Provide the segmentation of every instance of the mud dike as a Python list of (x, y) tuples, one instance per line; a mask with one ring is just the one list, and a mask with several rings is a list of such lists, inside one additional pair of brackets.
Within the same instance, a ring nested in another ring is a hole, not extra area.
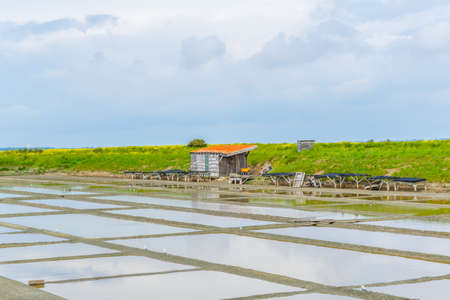
[(251, 188), (238, 190), (225, 186), (181, 185), (169, 183), (132, 183), (121, 179), (59, 177), (10, 177), (0, 179), (0, 299), (283, 299), (442, 299), (448, 290), (450, 275), (450, 195), (426, 193), (398, 193), (328, 190), (302, 190)]

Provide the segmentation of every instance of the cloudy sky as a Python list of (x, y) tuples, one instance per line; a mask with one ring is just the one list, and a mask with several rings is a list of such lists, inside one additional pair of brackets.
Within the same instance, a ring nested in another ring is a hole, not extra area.
[(126, 0), (58, 0), (0, 0), (0, 146), (44, 146), (67, 147), (119, 145), (183, 144), (196, 137), (204, 138), (210, 143), (245, 142), (294, 142), (299, 138), (314, 138), (321, 141), (449, 138), (450, 128), (450, 4), (448, 0), (232, 0), (225, 1), (207, 0)]

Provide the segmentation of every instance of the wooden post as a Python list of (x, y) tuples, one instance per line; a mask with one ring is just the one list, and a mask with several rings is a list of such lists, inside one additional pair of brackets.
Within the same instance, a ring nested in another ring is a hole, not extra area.
[(45, 284), (45, 281), (43, 280), (30, 280), (28, 283), (29, 286), (37, 288), (44, 288)]

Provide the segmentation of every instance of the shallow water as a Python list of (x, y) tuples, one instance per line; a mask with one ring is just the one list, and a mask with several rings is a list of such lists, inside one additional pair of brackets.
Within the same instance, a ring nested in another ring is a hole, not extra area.
[(419, 200), (423, 200), (432, 199), (429, 197), (413, 196), (393, 195), (386, 195), (382, 196), (376, 195), (369, 195), (371, 196), (366, 196), (358, 197), (358, 199), (364, 199), (378, 201), (404, 201)]
[(9, 194), (7, 193), (0, 193), (0, 199), (10, 198), (14, 198), (27, 197), (26, 195)]
[(380, 255), (299, 244), (283, 242), (225, 234), (208, 234), (210, 235), (168, 237), (152, 239), (138, 239), (114, 241), (116, 243), (139, 248), (146, 248), (153, 251), (161, 252), (218, 263), (238, 266), (293, 277), (299, 279), (334, 285), (366, 284), (372, 282), (391, 281), (426, 276), (447, 275), (450, 271), (449, 265), (414, 260), (384, 255)]
[(448, 299), (447, 296), (450, 290), (450, 280), (436, 280), (434, 281), (426, 282), (410, 284), (395, 285), (389, 286), (377, 287), (373, 287), (367, 288), (368, 290), (378, 292), (395, 295), (395, 296), (412, 298), (415, 299), (427, 300), (444, 299)]
[(0, 265), (0, 274), (25, 283), (29, 280), (36, 279), (48, 281), (52, 281), (109, 276), (125, 274), (141, 273), (160, 272), (175, 270), (189, 269), (193, 266), (189, 266), (162, 261), (144, 257), (134, 256), (125, 256), (121, 257), (106, 257), (68, 260), (40, 262)]
[(435, 231), (446, 232), (450, 232), (450, 222), (440, 221), (433, 221), (422, 219), (404, 219), (400, 220), (379, 221), (375, 222), (365, 222), (361, 224), (367, 224), (380, 226), (384, 226), (402, 228), (420, 230)]
[(43, 204), (64, 207), (68, 208), (81, 209), (97, 209), (110, 208), (114, 208), (125, 207), (122, 205), (118, 205), (98, 203), (82, 201), (73, 200), (65, 199), (42, 199), (38, 200), (24, 200), (24, 201), (32, 203)]
[(46, 212), (53, 211), (55, 210), (37, 208), (33, 207), (27, 206), (18, 205), (14, 204), (0, 203), (0, 215), (5, 214), (16, 214), (25, 213)]
[(62, 215), (40, 216), (27, 217), (7, 218), (8, 223), (18, 224), (30, 227), (55, 231), (83, 237), (93, 238), (102, 237), (117, 237), (141, 235), (163, 234), (185, 232), (193, 230), (162, 225), (157, 224), (140, 222), (88, 215), (78, 214), (72, 214), (68, 215)]
[(93, 199), (110, 200), (121, 201), (133, 203), (137, 203), (152, 204), (172, 206), (183, 207), (192, 207), (192, 203), (195, 201), (187, 200), (177, 200), (164, 198), (154, 197), (135, 196), (125, 195), (114, 195), (116, 196), (111, 196), (93, 197)]
[[(229, 234), (208, 234), (183, 236), (111, 241), (115, 243), (217, 263), (243, 267), (330, 285), (365, 285), (372, 283), (450, 274), (449, 265), (398, 257), (261, 239)], [(280, 193), (300, 195), (296, 192), (270, 191), (273, 195), (266, 198), (249, 192), (242, 195), (224, 195), (218, 188), (200, 189), (182, 189), (144, 194), (137, 190), (131, 195), (104, 196), (95, 198), (129, 202), (122, 205), (60, 198), (56, 195), (98, 194), (105, 191), (93, 190), (88, 193), (79, 192), (86, 188), (63, 186), (40, 186), (34, 186), (9, 188), (52, 195), (56, 199), (24, 200), (17, 201), (23, 203), (37, 203), (77, 209), (98, 209), (123, 208), (134, 203), (144, 203), (207, 210), (212, 211), (286, 217), (302, 219), (360, 219), (366, 224), (418, 229), (450, 232), (450, 222), (427, 221), (418, 217), (414, 219), (376, 222), (366, 219), (371, 217), (352, 213), (342, 213), (334, 210), (340, 209), (333, 205), (329, 205), (330, 212), (305, 210), (307, 205), (333, 204), (345, 197), (377, 199), (383, 197), (364, 194), (321, 192), (304, 192), (305, 197), (294, 199), (282, 199), (274, 194)], [(0, 275), (25, 282), (29, 280), (61, 280), (190, 269), (192, 266), (171, 263), (138, 256), (111, 257), (14, 264), (1, 264), (6, 261), (110, 253), (116, 251), (79, 243), (66, 243), (61, 239), (43, 234), (18, 233), (8, 234), (17, 230), (0, 226), (0, 244), (63, 241), (59, 244), (39, 246), (0, 248)], [(45, 289), (71, 299), (214, 299), (228, 297), (240, 297), (302, 290), (261, 280), (212, 271), (188, 271), (183, 273), (137, 276), (58, 284), (46, 284)], [(86, 210), (73, 214), (7, 218), (3, 216), (0, 221), (60, 232), (88, 238), (115, 237), (191, 232), (195, 230), (171, 226), (90, 215)], [(300, 227), (296, 228), (265, 230), (261, 232), (392, 249), (412, 251), (449, 256), (450, 239), (327, 227)], [(113, 213), (224, 227), (238, 227), (271, 223), (243, 218), (224, 217), (165, 209), (110, 210)], [(438, 299), (445, 294), (448, 280), (434, 283), (423, 283), (367, 289), (401, 296)], [(55, 211), (0, 202), (0, 214), (48, 211)], [(349, 297), (312, 293), (270, 299), (353, 299)], [(446, 204), (447, 199), (400, 196), (388, 200), (410, 200), (427, 203)], [(7, 194), (3, 192), (0, 198), (30, 196)], [(321, 200), (309, 200), (308, 194), (324, 198)], [(268, 203), (279, 207), (269, 207), (259, 203)], [(221, 199), (225, 201), (217, 202), (212, 199)]]
[(343, 204), (344, 202), (333, 201), (313, 200), (308, 199), (304, 198), (291, 199), (283, 198), (265, 198), (261, 197), (257, 198), (248, 198), (247, 202), (245, 199), (240, 202), (254, 203), (279, 204), (291, 207), (308, 206), (320, 205), (333, 204)]
[(18, 230), (2, 226), (0, 226), (0, 234), (12, 232), (17, 232)]
[(344, 205), (335, 205), (327, 208), (333, 210), (343, 210), (357, 212), (361, 213), (370, 212), (379, 214), (408, 215), (418, 215), (416, 216), (424, 215), (441, 214), (450, 213), (450, 209), (442, 209), (431, 207), (409, 206), (391, 205), (373, 201), (366, 203), (351, 203)]
[(0, 235), (0, 245), (2, 244), (23, 243), (44, 242), (61, 241), (65, 239), (42, 234), (24, 233), (19, 233), (17, 234), (6, 234)]
[(351, 198), (368, 196), (368, 194), (347, 193), (339, 193), (321, 192), (314, 192), (310, 193), (311, 196), (329, 198)]
[(66, 244), (59, 244), (36, 246), (19, 247), (5, 248), (0, 248), (0, 263), (2, 262), (18, 260), (35, 259), (70, 256), (87, 255), (110, 253), (117, 252), (109, 249), (89, 245), (80, 243), (68, 243)]
[(251, 296), (257, 294), (261, 294), (293, 291), (297, 291), (302, 289), (295, 288), (260, 280), (223, 273), (211, 271), (190, 271), (192, 272), (167, 274), (104, 280), (85, 282), (79, 282), (63, 284), (49, 284), (44, 289), (50, 292), (71, 299), (89, 299), (104, 300), (127, 299), (221, 299), (225, 298)]
[(70, 189), (73, 190), (81, 190), (86, 189), (89, 187), (86, 185), (74, 185), (70, 186)]
[(205, 209), (223, 210), (221, 211), (238, 212), (263, 215), (286, 217), (300, 219), (310, 219), (314, 220), (323, 219), (334, 219), (338, 220), (351, 219), (364, 219), (370, 217), (365, 215), (360, 215), (348, 213), (335, 212), (319, 211), (310, 211), (297, 209), (270, 207), (242, 206), (234, 207), (220, 204), (220, 205), (215, 204), (211, 203), (204, 206), (208, 206), (210, 207)]
[(6, 189), (14, 191), (19, 191), (44, 194), (61, 195), (85, 195), (92, 194), (92, 193), (77, 191), (73, 191), (69, 189), (60, 189), (62, 190), (54, 189), (50, 189), (35, 187), (30, 187), (17, 186), (13, 187), (8, 187), (4, 189)]
[(262, 207), (238, 205), (219, 203), (200, 201), (167, 199), (152, 197), (142, 197), (122, 195), (118, 196), (114, 196), (96, 197), (96, 199), (126, 201), (141, 203), (153, 204), (191, 208), (238, 213), (243, 213), (264, 215), (297, 218), (326, 219), (359, 219), (368, 218), (368, 216), (336, 212), (310, 211), (286, 208)]
[(218, 216), (187, 212), (166, 210), (156, 209), (139, 209), (135, 210), (117, 210), (113, 213), (119, 214), (123, 214), (133, 216), (137, 216), (181, 222), (206, 225), (210, 226), (223, 227), (235, 227), (248, 226), (263, 225), (270, 224), (270, 222), (260, 221), (248, 219), (230, 217), (226, 217)]
[(429, 200), (424, 200), (416, 201), (414, 202), (422, 203), (433, 204), (450, 205), (450, 199), (433, 199)]
[(275, 234), (306, 238), (352, 244), (356, 244), (382, 248), (402, 250), (436, 254), (450, 256), (450, 239), (419, 236), (382, 232), (365, 231), (361, 230), (339, 228), (321, 227), (298, 227), (296, 228), (289, 228), (262, 230), (257, 231)]

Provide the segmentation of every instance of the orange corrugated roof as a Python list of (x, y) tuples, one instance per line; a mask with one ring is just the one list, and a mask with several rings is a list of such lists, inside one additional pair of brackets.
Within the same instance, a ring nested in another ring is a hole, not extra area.
[(239, 152), (247, 150), (249, 151), (254, 149), (258, 146), (254, 145), (214, 145), (216, 146), (212, 146), (192, 151), (190, 152), (199, 153), (222, 153), (227, 155), (231, 154), (235, 152)]

